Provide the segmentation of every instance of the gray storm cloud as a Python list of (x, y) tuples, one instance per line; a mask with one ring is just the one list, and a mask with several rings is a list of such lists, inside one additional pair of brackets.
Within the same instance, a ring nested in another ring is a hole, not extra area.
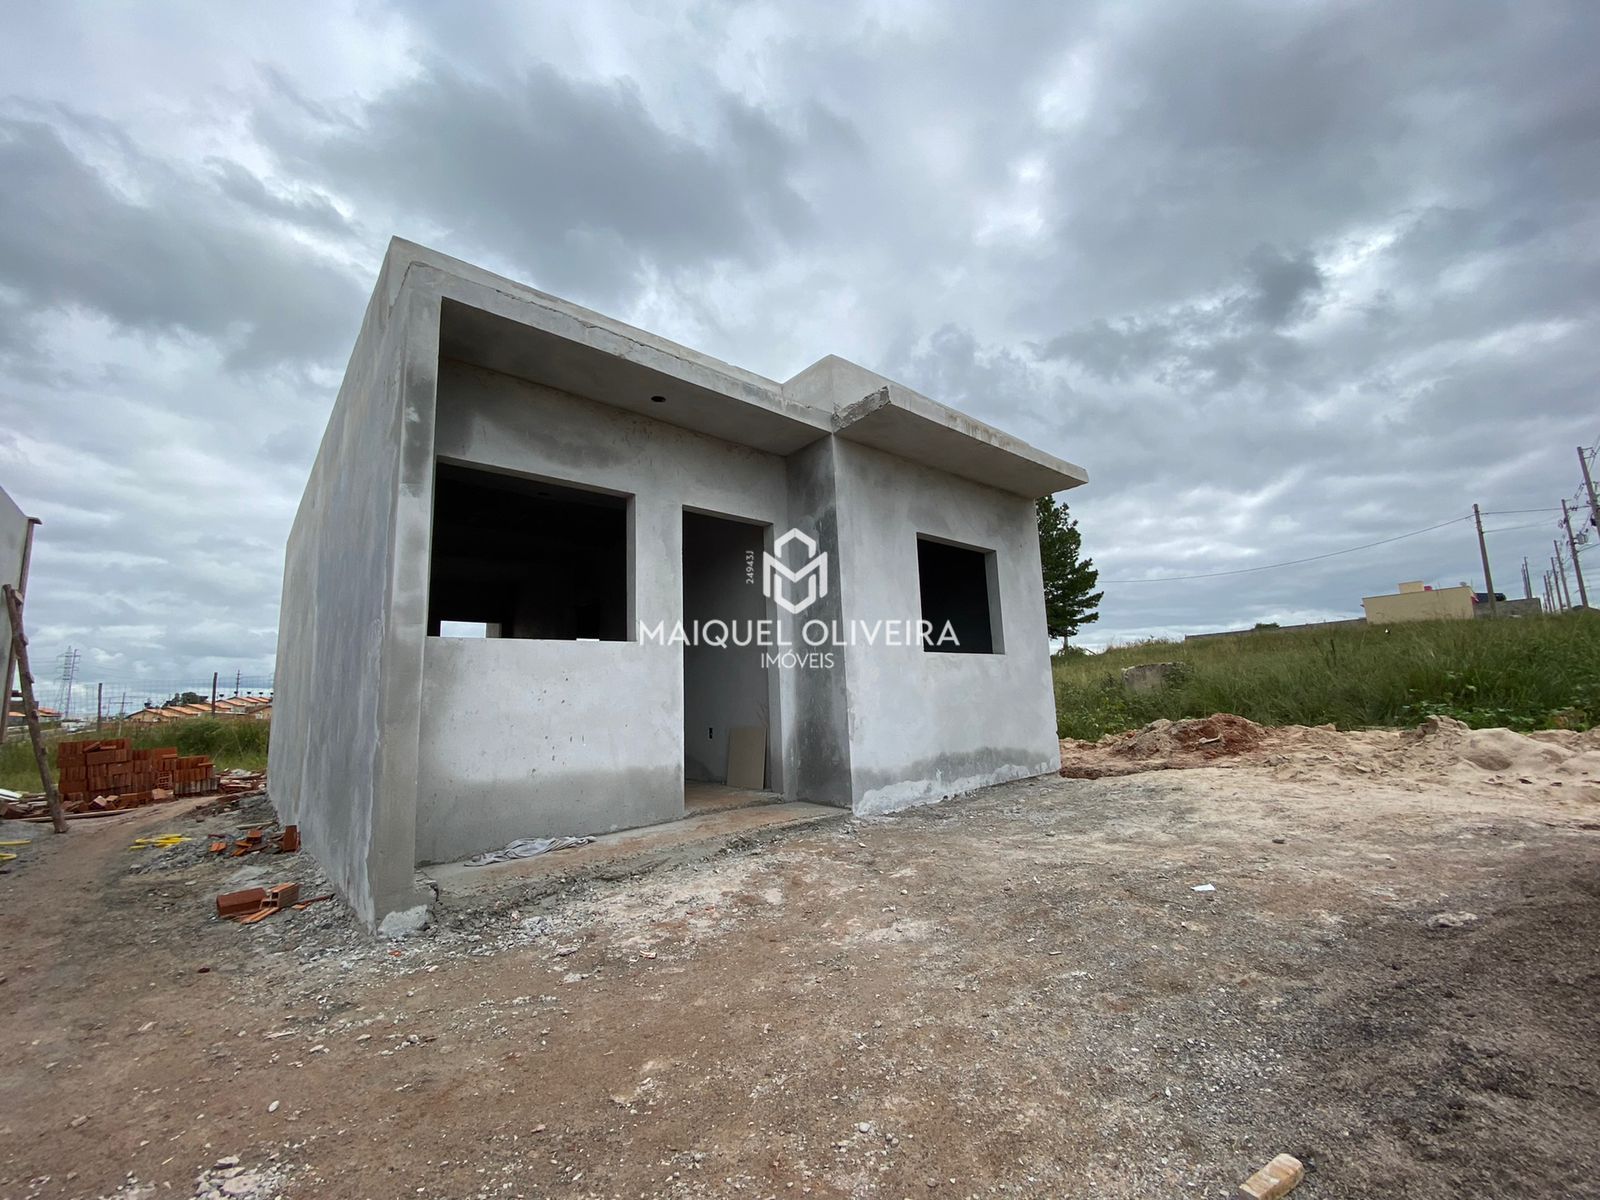
[[(170, 16), (159, 46), (133, 35), (131, 14), (9, 9), (3, 35), (16, 54), (0, 115), (0, 485), (43, 520), (32, 614), (41, 657), (79, 646), (89, 679), (271, 670), (282, 544), (386, 239), (398, 232), (780, 378), (830, 351), (854, 358), (1089, 467), (1092, 483), (1069, 499), (1106, 579), (1201, 573), (1307, 556), (1486, 509), (1540, 508), (1570, 489), (1573, 446), (1600, 436), (1595, 398), (1600, 294), (1600, 84), (1586, 57), (1600, 34), (1600, 10), (1583, 3), (1486, 6), (1439, 2), (1399, 6), (1235, 3), (883, 7), (702, 5), (686, 15), (587, 5), (580, 21), (504, 3), (446, 16), (433, 6), (352, 5), (275, 12), (269, 27), (215, 12)], [(1098, 640), (1343, 614), (1400, 578), (1475, 579), (1476, 545), (1457, 527), (1356, 556), (1220, 581), (1108, 586)], [(1506, 518), (1494, 546), (1503, 580), (1553, 536), (1534, 518)]]

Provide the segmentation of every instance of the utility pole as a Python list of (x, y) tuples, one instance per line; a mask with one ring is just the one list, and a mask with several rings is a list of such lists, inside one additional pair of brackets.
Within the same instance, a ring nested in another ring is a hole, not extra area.
[(103, 720), (103, 682), (99, 682), (97, 686), (96, 714), (95, 727), (97, 733), (101, 731)]
[(1527, 559), (1525, 555), (1522, 562), (1522, 577), (1524, 585), (1525, 599), (1531, 600), (1533, 597), (1529, 567)]
[(211, 691), (210, 710), (210, 715), (214, 717), (216, 710), (219, 672), (214, 672)]
[(1564, 609), (1571, 609), (1571, 594), (1566, 575), (1566, 564), (1558, 541), (1553, 540), (1553, 548), (1555, 552), (1553, 560), (1558, 584), (1558, 589), (1561, 593)]
[(1600, 503), (1597, 503), (1596, 490), (1591, 474), (1588, 458), (1583, 447), (1579, 446), (1576, 451), (1578, 455), (1588, 498), (1592, 525), (1596, 530), (1600, 532)]
[(1487, 600), (1490, 618), (1497, 616), (1497, 610), (1494, 586), (1492, 578), (1479, 505), (1475, 503), (1473, 509), (1484, 575)]
[(1561, 502), (1564, 523), (1567, 535), (1574, 571), (1578, 586), (1581, 606), (1587, 610), (1589, 604), (1586, 588), (1579, 560), (1577, 544), (1573, 533), (1567, 501), (1563, 498)]
[(1542, 575), (1544, 608), (1546, 613), (1554, 612), (1554, 606), (1552, 602), (1550, 577), (1550, 573), (1547, 569)]

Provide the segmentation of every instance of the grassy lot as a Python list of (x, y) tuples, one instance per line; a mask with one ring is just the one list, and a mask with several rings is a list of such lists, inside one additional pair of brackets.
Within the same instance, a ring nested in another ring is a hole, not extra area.
[[(174, 747), (183, 755), (209, 754), (219, 768), (265, 769), (271, 722), (237, 718), (221, 719), (197, 718), (153, 726), (117, 726), (109, 721), (98, 737), (128, 737), (135, 748)], [(15, 722), (8, 724), (6, 743), (0, 747), (0, 787), (21, 791), (38, 791), (41, 785), (25, 725)], [(55, 741), (96, 737), (92, 731), (58, 736), (47, 732), (52, 771), (57, 767), (53, 746)]]
[[(1154, 641), (1055, 659), (1058, 729), (1062, 737), (1090, 739), (1140, 726), (1158, 718), (1178, 719), (1228, 711), (1266, 725), (1334, 723), (1341, 728), (1407, 725), (1434, 714), (1449, 715), (1477, 728), (1503, 726), (1521, 730), (1558, 727), (1586, 729), (1600, 723), (1600, 618), (1582, 613), (1533, 619), (1423, 622), (1384, 627), (1355, 627), (1307, 631), (1261, 631), (1246, 637), (1187, 642)], [(1125, 691), (1119, 677), (1124, 667), (1167, 660), (1185, 665), (1177, 681), (1161, 690), (1137, 694)]]

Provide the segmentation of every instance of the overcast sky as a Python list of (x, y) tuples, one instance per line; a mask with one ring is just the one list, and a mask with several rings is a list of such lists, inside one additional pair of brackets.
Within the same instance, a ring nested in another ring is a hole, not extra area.
[[(69, 644), (90, 681), (271, 672), (284, 540), (387, 239), (399, 233), (781, 380), (829, 352), (855, 360), (1088, 468), (1092, 482), (1068, 497), (1102, 577), (1115, 581), (1219, 571), (1321, 554), (1486, 509), (1544, 509), (1574, 490), (1577, 446), (1600, 438), (1600, 71), (1600, 6), (1588, 2), (943, 4), (317, 4), (41, 5), (5, 0), (0, 49), (0, 486), (41, 519), (29, 613), (41, 677)], [(1112, 584), (1087, 642), (1358, 614), (1360, 598), (1406, 579), (1479, 580), (1471, 523), (1310, 566), (1200, 582)], [(1522, 555), (1544, 564), (1556, 525), (1541, 513), (1491, 519), (1497, 584), (1517, 595)]]

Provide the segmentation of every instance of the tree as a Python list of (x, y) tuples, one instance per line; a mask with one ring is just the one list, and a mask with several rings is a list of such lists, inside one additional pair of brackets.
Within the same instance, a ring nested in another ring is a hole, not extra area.
[(1081, 535), (1065, 504), (1058, 504), (1052, 495), (1037, 500), (1037, 513), (1048, 633), (1051, 638), (1070, 639), (1081, 626), (1096, 621), (1103, 592), (1092, 591), (1099, 576), (1092, 560), (1081, 556)]

